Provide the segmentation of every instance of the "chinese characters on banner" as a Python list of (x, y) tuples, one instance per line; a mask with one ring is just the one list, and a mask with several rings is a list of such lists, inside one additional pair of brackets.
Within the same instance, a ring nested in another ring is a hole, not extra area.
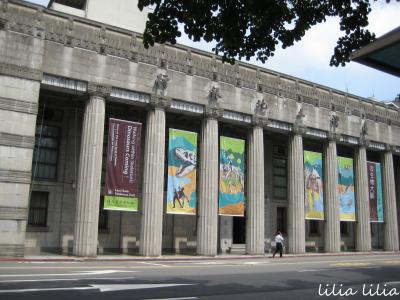
[(244, 160), (245, 142), (244, 140), (237, 139), (221, 136), (220, 139), (220, 176), (219, 183), (219, 215), (240, 216), (244, 216), (244, 203), (245, 199), (244, 190), (244, 174), (245, 164)]
[(196, 187), (197, 159), (197, 133), (173, 129), (169, 129), (168, 167), (167, 209), (167, 213), (172, 214), (179, 214), (196, 215), (196, 204), (197, 200)]
[(126, 211), (138, 211), (138, 166), (140, 154), (140, 148), (142, 124), (133, 122), (115, 119), (110, 118), (109, 121), (108, 144), (107, 152), (106, 177), (104, 203), (104, 209)]
[(380, 163), (368, 162), (367, 161), (368, 179), (368, 193), (369, 197), (370, 217), (370, 222), (384, 222), (383, 209), (382, 183), (381, 174), (381, 167)]
[(323, 184), (323, 177), (322, 154), (320, 153), (308, 151), (304, 151), (304, 166), (305, 188), (305, 218), (307, 219), (324, 220), (324, 207)]

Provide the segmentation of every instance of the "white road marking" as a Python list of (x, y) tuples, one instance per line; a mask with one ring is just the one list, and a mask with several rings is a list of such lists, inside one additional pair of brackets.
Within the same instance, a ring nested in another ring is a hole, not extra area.
[[(346, 267), (348, 268), (343, 268), (337, 267), (339, 268), (324, 268), (318, 269), (300, 270), (296, 272), (311, 272), (328, 271), (347, 270), (354, 270), (358, 268), (354, 268)], [(379, 268), (381, 267), (362, 267), (362, 269), (374, 269)]]
[(28, 289), (24, 289), (6, 290), (0, 290), (0, 294), (3, 293), (21, 293), (36, 292), (55, 291), (77, 290), (91, 290), (98, 289), (93, 287), (89, 286), (91, 287), (79, 287), (53, 288), (46, 288)]
[(150, 299), (144, 299), (147, 300), (184, 300), (199, 299), (198, 297), (181, 297), (177, 298), (166, 298)]
[(100, 270), (98, 271), (80, 271), (72, 273), (51, 274), (16, 274), (0, 275), (0, 277), (39, 277), (60, 276), (76, 276), (95, 275), (112, 274), (116, 273), (129, 272), (129, 273), (133, 272), (137, 272), (137, 271), (117, 270)]
[(101, 292), (119, 291), (124, 290), (133, 290), (144, 289), (159, 288), (172, 287), (183, 286), (194, 285), (192, 284), (115, 284), (105, 285), (97, 284), (93, 284), (87, 287), (75, 287), (53, 288), (47, 288), (25, 289), (1, 290), (0, 289), (0, 293), (17, 293), (40, 292), (57, 291), (80, 290), (98, 290)]
[(90, 285), (100, 290), (102, 292), (116, 291), (123, 290), (131, 290), (144, 289), (159, 288), (172, 287), (181, 286), (185, 286), (194, 285), (192, 284), (116, 284), (112, 285)]
[(386, 282), (383, 284), (392, 285), (400, 284), (400, 281), (396, 281), (398, 282)]
[(259, 265), (268, 263), (269, 262), (255, 261), (251, 261), (247, 262), (243, 262), (243, 264), (250, 265)]
[(207, 261), (205, 262), (194, 262), (191, 264), (198, 265), (223, 265), (228, 262), (217, 262), (211, 261)]
[(171, 267), (171, 266), (163, 264), (150, 262), (139, 262), (139, 263), (148, 265), (157, 266), (167, 267)]
[(18, 280), (20, 279), (12, 280), (0, 280), (0, 283), (8, 283), (27, 282), (47, 282), (66, 281), (71, 281), (90, 280), (120, 280), (133, 279), (136, 277), (117, 277), (109, 278), (99, 277), (96, 277), (92, 278), (83, 278), (79, 279), (73, 278), (67, 278), (61, 279), (63, 278), (55, 279), (24, 279)]

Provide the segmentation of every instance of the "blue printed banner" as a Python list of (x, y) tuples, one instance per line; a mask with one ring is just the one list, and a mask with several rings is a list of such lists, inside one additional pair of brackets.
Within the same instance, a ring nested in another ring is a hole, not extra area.
[(367, 162), (368, 176), (369, 201), (370, 213), (370, 222), (384, 222), (383, 203), (382, 187), (381, 168), (381, 164), (373, 162)]
[(196, 215), (196, 175), (197, 153), (197, 133), (173, 129), (169, 129), (169, 136), (168, 161), (168, 177), (167, 200), (167, 214), (177, 214)]

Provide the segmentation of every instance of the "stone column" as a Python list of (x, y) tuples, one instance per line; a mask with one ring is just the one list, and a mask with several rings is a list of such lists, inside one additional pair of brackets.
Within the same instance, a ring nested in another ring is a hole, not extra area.
[(105, 113), (105, 98), (112, 89), (94, 84), (89, 84), (88, 87), (90, 98), (87, 102), (85, 108), (82, 132), (78, 177), (76, 196), (76, 204), (74, 238), (73, 254), (76, 256), (97, 256), (98, 231), (99, 203), (100, 199), (101, 179), (104, 129)]
[(260, 255), (264, 254), (264, 153), (263, 128), (260, 126), (256, 126), (250, 130), (248, 138), (248, 150), (247, 183), (247, 195), (246, 212), (247, 216), (246, 229), (246, 253), (252, 255)]
[(202, 126), (200, 152), (199, 183), (198, 221), (197, 232), (197, 255), (213, 256), (217, 254), (218, 213), (218, 172), (219, 168), (218, 161), (218, 122), (215, 116), (210, 113), (208, 113), (203, 121)]
[(367, 168), (366, 149), (364, 145), (362, 145), (356, 150), (355, 157), (355, 181), (356, 203), (356, 250), (362, 252), (371, 251), (371, 240), (370, 217), (369, 203), (368, 190), (368, 173)]
[(391, 151), (386, 151), (382, 156), (382, 171), (383, 175), (382, 178), (384, 202), (384, 216), (385, 220), (384, 231), (384, 249), (387, 251), (398, 251), (399, 249), (398, 227), (397, 216), (396, 198), (395, 191), (394, 169), (393, 160), (393, 155)]
[(169, 105), (167, 99), (162, 97), (152, 96), (152, 103), (154, 108), (148, 111), (146, 125), (144, 161), (143, 166), (144, 170), (142, 190), (141, 219), (140, 250), (140, 254), (144, 256), (160, 256), (162, 252), (162, 235), (163, 213), (164, 183), (165, 140), (165, 128), (166, 124), (165, 109)]
[(302, 136), (297, 133), (289, 138), (289, 143), (288, 148), (289, 152), (288, 161), (288, 196), (289, 194), (288, 203), (288, 249), (289, 253), (293, 253), (300, 254), (305, 252), (305, 219), (304, 178), (303, 153), (303, 145)]
[(340, 251), (340, 234), (339, 205), (337, 185), (338, 181), (337, 158), (337, 151), (336, 142), (333, 140), (329, 140), (328, 144), (325, 145), (324, 152), (324, 189), (325, 225), (325, 252), (335, 253)]

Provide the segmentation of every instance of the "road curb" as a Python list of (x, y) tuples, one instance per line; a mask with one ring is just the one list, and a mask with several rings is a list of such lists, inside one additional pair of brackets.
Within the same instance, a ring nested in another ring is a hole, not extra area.
[[(193, 261), (216, 260), (239, 260), (272, 258), (272, 254), (268, 254), (264, 255), (249, 255), (227, 256), (219, 256), (207, 257), (203, 256), (181, 257), (164, 256), (156, 257), (136, 257), (100, 256), (95, 258), (91, 257), (59, 257), (61, 258), (53, 257), (36, 257), (32, 258), (28, 257), (12, 258), (0, 258), (0, 262), (121, 262), (125, 261), (140, 262), (151, 262), (180, 261)], [(294, 258), (317, 257), (349, 256), (376, 255), (400, 254), (400, 251), (381, 251), (377, 252), (354, 252), (332, 253), (318, 253), (296, 254), (288, 254), (283, 256), (283, 258)]]

